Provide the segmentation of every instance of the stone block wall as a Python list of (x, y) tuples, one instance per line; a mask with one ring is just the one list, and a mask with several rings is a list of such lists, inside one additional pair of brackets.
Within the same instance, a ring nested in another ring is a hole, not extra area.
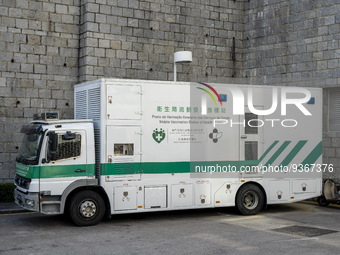
[(244, 6), (244, 1), (224, 1), (212, 0), (208, 1), (190, 0), (183, 1), (157, 0), (140, 1), (136, 0), (117, 0), (113, 1), (87, 0), (81, 5), (81, 22), (80, 81), (86, 81), (104, 77), (130, 78), (158, 80), (173, 80), (173, 55), (175, 51), (188, 50), (193, 51), (193, 62), (188, 65), (178, 65), (178, 81), (221, 81), (227, 77), (240, 76), (242, 61), (243, 12)]
[(173, 55), (175, 51), (186, 50), (193, 50), (193, 62), (188, 65), (177, 65), (178, 81), (222, 81), (229, 77), (237, 77), (241, 76), (242, 56), (242, 39), (244, 28), (243, 19), (244, 1), (194, 0), (177, 1), (163, 0), (24, 0), (0, 0), (0, 159), (0, 182), (11, 182), (15, 171), (15, 160), (21, 139), (20, 127), (31, 120), (34, 113), (58, 109), (62, 118), (73, 118), (73, 84), (105, 77), (162, 80), (173, 80)]
[(334, 173), (325, 172), (324, 178), (332, 177), (340, 182), (340, 131), (328, 131), (328, 98), (329, 88), (339, 87), (340, 79), (340, 0), (319, 1), (313, 0), (251, 0), (246, 6), (245, 18), (243, 75), (251, 78), (260, 78), (261, 83), (277, 85), (324, 87), (323, 126), (323, 163), (334, 165)]
[(275, 0), (271, 1), (265, 0), (251, 0), (246, 6), (245, 18), (244, 49), (244, 60), (243, 71), (245, 76), (252, 77), (266, 77), (264, 83), (275, 84), (284, 83), (288, 85), (325, 87), (338, 86), (340, 79), (339, 58), (340, 60), (340, 47), (339, 43), (340, 33), (340, 4), (339, 0), (318, 1), (314, 0), (305, 0), (301, 1), (293, 0)]
[(58, 110), (63, 118), (69, 118), (73, 116), (73, 84), (77, 83), (78, 77), (79, 25), (79, 0), (69, 0), (32, 1), (24, 0), (0, 0), (0, 124), (0, 182), (11, 182), (15, 171), (15, 159), (21, 140), (20, 129), (23, 123), (29, 123), (34, 113), (50, 110)]
[[(14, 163), (21, 138), (19, 131), (23, 123), (28, 123), (34, 113), (50, 110), (58, 110), (62, 118), (73, 118), (73, 84), (105, 77), (159, 80), (173, 80), (173, 52), (183, 50), (193, 51), (193, 63), (177, 65), (179, 81), (226, 82), (240, 82), (236, 78), (244, 79), (247, 83), (327, 87), (339, 87), (340, 79), (339, 61), (340, 57), (340, 0), (317, 1), (312, 0), (143, 0), (0, 0), (0, 182), (10, 182), (14, 174)], [(328, 132), (324, 131), (324, 162), (334, 162), (340, 176), (339, 147), (340, 132)], [(324, 117), (328, 114), (325, 107)]]

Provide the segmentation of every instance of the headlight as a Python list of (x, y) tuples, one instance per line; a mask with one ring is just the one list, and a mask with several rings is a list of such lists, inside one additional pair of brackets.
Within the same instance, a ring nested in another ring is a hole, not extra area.
[(35, 205), (34, 200), (26, 199), (25, 201), (26, 205), (31, 206), (29, 207), (34, 207), (34, 203)]

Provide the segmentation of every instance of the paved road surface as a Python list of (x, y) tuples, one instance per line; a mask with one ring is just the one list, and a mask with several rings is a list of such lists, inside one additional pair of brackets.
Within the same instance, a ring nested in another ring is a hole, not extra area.
[(234, 208), (183, 211), (116, 216), (109, 221), (105, 221), (96, 226), (90, 227), (77, 227), (60, 216), (50, 216), (34, 213), (0, 215), (0, 254), (134, 254), (260, 254), (292, 254), (296, 255), (307, 254), (339, 254), (340, 248), (340, 208), (324, 208), (313, 204), (297, 203), (298, 204), (279, 205), (271, 206), (259, 215), (246, 217), (238, 215)]

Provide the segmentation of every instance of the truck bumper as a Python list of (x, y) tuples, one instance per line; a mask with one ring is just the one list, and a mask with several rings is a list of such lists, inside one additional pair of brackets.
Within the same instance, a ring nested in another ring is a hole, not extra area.
[(26, 194), (22, 192), (17, 189), (15, 189), (14, 194), (15, 203), (23, 208), (27, 210), (39, 212), (39, 194), (37, 193), (28, 193)]

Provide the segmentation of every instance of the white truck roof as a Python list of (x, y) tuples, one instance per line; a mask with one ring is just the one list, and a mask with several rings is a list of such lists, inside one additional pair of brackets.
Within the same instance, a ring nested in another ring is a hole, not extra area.
[(83, 123), (90, 123), (94, 122), (90, 119), (83, 119), (79, 120), (71, 119), (65, 119), (61, 120), (35, 120), (30, 123), (35, 124), (51, 125), (60, 124), (66, 124)]

